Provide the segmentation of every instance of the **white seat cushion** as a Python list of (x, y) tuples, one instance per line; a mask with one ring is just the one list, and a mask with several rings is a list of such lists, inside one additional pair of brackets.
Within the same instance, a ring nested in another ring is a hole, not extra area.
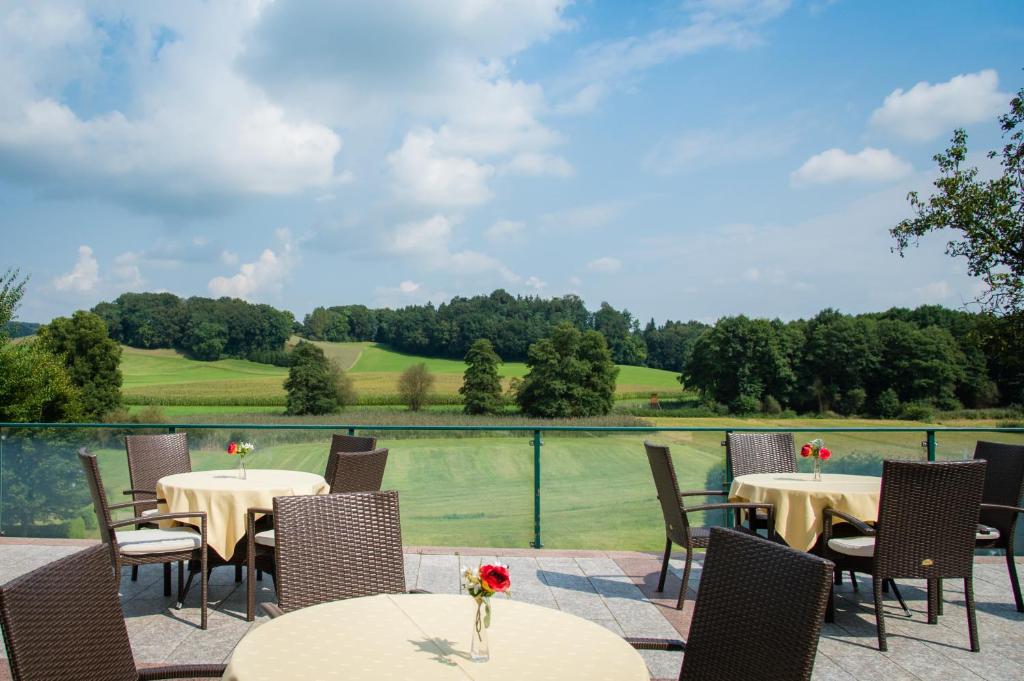
[(187, 551), (197, 549), (201, 546), (202, 541), (200, 533), (194, 529), (185, 527), (176, 527), (165, 529), (158, 529), (154, 528), (125, 531), (116, 531), (117, 540), (121, 554), (131, 555)]
[(261, 545), (271, 547), (275, 547), (275, 539), (274, 530), (272, 529), (256, 533), (254, 537), (254, 543)]
[(159, 513), (159, 509), (146, 509), (148, 510), (143, 510), (140, 515), (140, 517), (145, 517), (153, 515)]
[(851, 556), (869, 558), (873, 556), (875, 545), (875, 538), (871, 536), (851, 536), (853, 537), (834, 538), (830, 539), (828, 543), (830, 549), (838, 553)]
[[(981, 541), (991, 541), (999, 538), (1000, 534), (999, 530), (993, 527), (980, 524), (978, 526), (978, 531), (976, 535), (976, 540)], [(987, 533), (982, 531), (987, 529)]]

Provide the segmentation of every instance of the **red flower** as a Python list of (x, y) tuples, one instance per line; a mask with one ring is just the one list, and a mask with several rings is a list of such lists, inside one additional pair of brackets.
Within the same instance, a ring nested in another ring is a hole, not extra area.
[(826, 460), (831, 457), (831, 452), (829, 449), (822, 447), (819, 451), (819, 455), (818, 455), (821, 460)]
[(510, 579), (507, 567), (499, 565), (484, 565), (479, 568), (479, 573), (481, 584), (485, 589), (491, 592), (505, 592), (509, 590), (510, 584)]
[(810, 444), (804, 444), (800, 451), (800, 455), (803, 457), (809, 457), (812, 452), (812, 448)]
[(232, 455), (237, 454), (238, 446), (236, 442), (230, 442), (227, 448), (227, 454)]

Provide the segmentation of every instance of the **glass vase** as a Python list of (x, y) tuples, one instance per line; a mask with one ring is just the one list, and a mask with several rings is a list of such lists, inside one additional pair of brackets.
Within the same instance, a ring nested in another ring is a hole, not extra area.
[(816, 482), (820, 482), (822, 479), (821, 475), (822, 463), (820, 458), (814, 456), (813, 463), (813, 480)]
[(247, 479), (245, 461), (244, 457), (238, 455), (238, 461), (237, 472), (238, 478), (243, 480)]
[(486, 605), (483, 599), (477, 600), (470, 652), (470, 657), (473, 662), (485, 662), (489, 660), (489, 644), (487, 620), (485, 613)]

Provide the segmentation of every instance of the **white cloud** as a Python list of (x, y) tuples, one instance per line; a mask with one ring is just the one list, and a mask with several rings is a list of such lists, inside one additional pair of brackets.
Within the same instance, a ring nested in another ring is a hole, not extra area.
[(484, 235), (488, 241), (497, 244), (508, 244), (521, 243), (524, 239), (524, 235), (526, 226), (524, 222), (503, 219), (497, 221), (485, 230)]
[(877, 182), (897, 180), (910, 174), (913, 170), (911, 164), (895, 155), (887, 149), (879, 149), (868, 147), (855, 154), (851, 154), (839, 148), (832, 148), (809, 158), (802, 166), (791, 174), (791, 183), (795, 186), (802, 186), (849, 181), (864, 182)]
[(495, 275), (508, 284), (518, 283), (523, 279), (495, 257), (473, 250), (451, 250), (454, 222), (443, 215), (435, 215), (428, 219), (404, 223), (398, 226), (388, 238), (386, 249), (392, 253), (412, 259), (415, 263), (428, 270), (443, 270), (457, 276), (480, 277), (486, 275)]
[(587, 269), (592, 272), (599, 273), (614, 273), (622, 270), (622, 261), (616, 258), (606, 256), (598, 258), (587, 263)]
[(118, 283), (119, 287), (134, 290), (138, 290), (142, 288), (145, 282), (141, 272), (141, 259), (139, 254), (132, 252), (125, 252), (115, 257), (114, 264), (112, 271), (115, 278), (119, 280)]
[(427, 129), (407, 134), (400, 148), (388, 156), (393, 176), (393, 187), (395, 194), (412, 202), (433, 206), (468, 206), (480, 204), (490, 199), (492, 194), (486, 182), (495, 172), (491, 165), (482, 165), (470, 157), (446, 155), (437, 149), (437, 134)]
[(98, 263), (91, 248), (85, 244), (78, 247), (78, 258), (71, 271), (54, 279), (53, 284), (56, 289), (64, 291), (85, 292), (91, 291), (100, 280)]
[(233, 266), (238, 264), (239, 260), (239, 254), (226, 250), (222, 250), (219, 258), (221, 263), (228, 266)]
[(547, 288), (547, 283), (535, 276), (529, 276), (524, 283), (524, 287), (538, 293)]
[(298, 256), (291, 241), (290, 234), (285, 230), (278, 230), (277, 235), (282, 244), (277, 252), (268, 248), (264, 250), (256, 261), (242, 264), (238, 273), (230, 277), (219, 276), (209, 280), (208, 290), (217, 297), (226, 296), (250, 300), (266, 294), (275, 294), (280, 292), (292, 269), (297, 264)]
[[(214, 5), (196, 11), (135, 5), (108, 18), (100, 8), (91, 17), (54, 19), (56, 10), (29, 12), (16, 7), (0, 14), (0, 171), (16, 182), (29, 183), (40, 191), (105, 198), (149, 212), (182, 213), (216, 211), (248, 194), (292, 194), (311, 187), (329, 187), (336, 181), (333, 165), (342, 141), (330, 128), (287, 111), (237, 74), (233, 67), (244, 33), (257, 13), (251, 5)], [(124, 95), (115, 107), (83, 115), (65, 103), (64, 89), (73, 85), (82, 90), (107, 88), (104, 60), (115, 61), (124, 77)], [(28, 49), (22, 37), (37, 33), (61, 37)], [(128, 31), (128, 36), (102, 27), (104, 18)], [(158, 36), (165, 29), (184, 37), (166, 42)], [(34, 66), (36, 57), (53, 68)], [(85, 46), (80, 50), (68, 50), (67, 44)]]
[(958, 75), (945, 82), (932, 85), (924, 81), (919, 82), (908, 91), (896, 89), (885, 98), (883, 105), (873, 112), (870, 121), (872, 126), (910, 140), (926, 141), (943, 134), (949, 134), (954, 127), (994, 119), (1007, 108), (1011, 95), (998, 90), (998, 74), (990, 69), (974, 73)]
[(409, 280), (403, 280), (397, 286), (389, 287), (377, 287), (374, 291), (374, 298), (376, 306), (398, 308), (414, 304), (422, 304), (428, 302), (432, 302), (436, 304), (446, 301), (449, 297), (447, 293), (437, 290), (432, 290), (422, 283)]

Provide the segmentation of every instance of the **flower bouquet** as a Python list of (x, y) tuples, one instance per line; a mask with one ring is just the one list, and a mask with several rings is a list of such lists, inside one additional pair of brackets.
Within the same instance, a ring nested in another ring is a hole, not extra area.
[(814, 481), (821, 481), (821, 465), (823, 461), (828, 460), (831, 456), (831, 451), (824, 446), (824, 441), (819, 438), (804, 444), (800, 451), (801, 456), (806, 457), (813, 457), (813, 477)]
[(489, 660), (489, 643), (487, 631), (491, 621), (490, 597), (497, 593), (509, 595), (510, 579), (507, 566), (496, 564), (480, 565), (477, 569), (463, 568), (463, 584), (469, 594), (476, 602), (476, 609), (470, 654), (473, 661), (481, 662)]
[(245, 461), (247, 457), (253, 454), (255, 448), (253, 444), (248, 442), (237, 442), (231, 441), (227, 447), (227, 454), (238, 457), (238, 477), (241, 479), (246, 479), (246, 474)]

